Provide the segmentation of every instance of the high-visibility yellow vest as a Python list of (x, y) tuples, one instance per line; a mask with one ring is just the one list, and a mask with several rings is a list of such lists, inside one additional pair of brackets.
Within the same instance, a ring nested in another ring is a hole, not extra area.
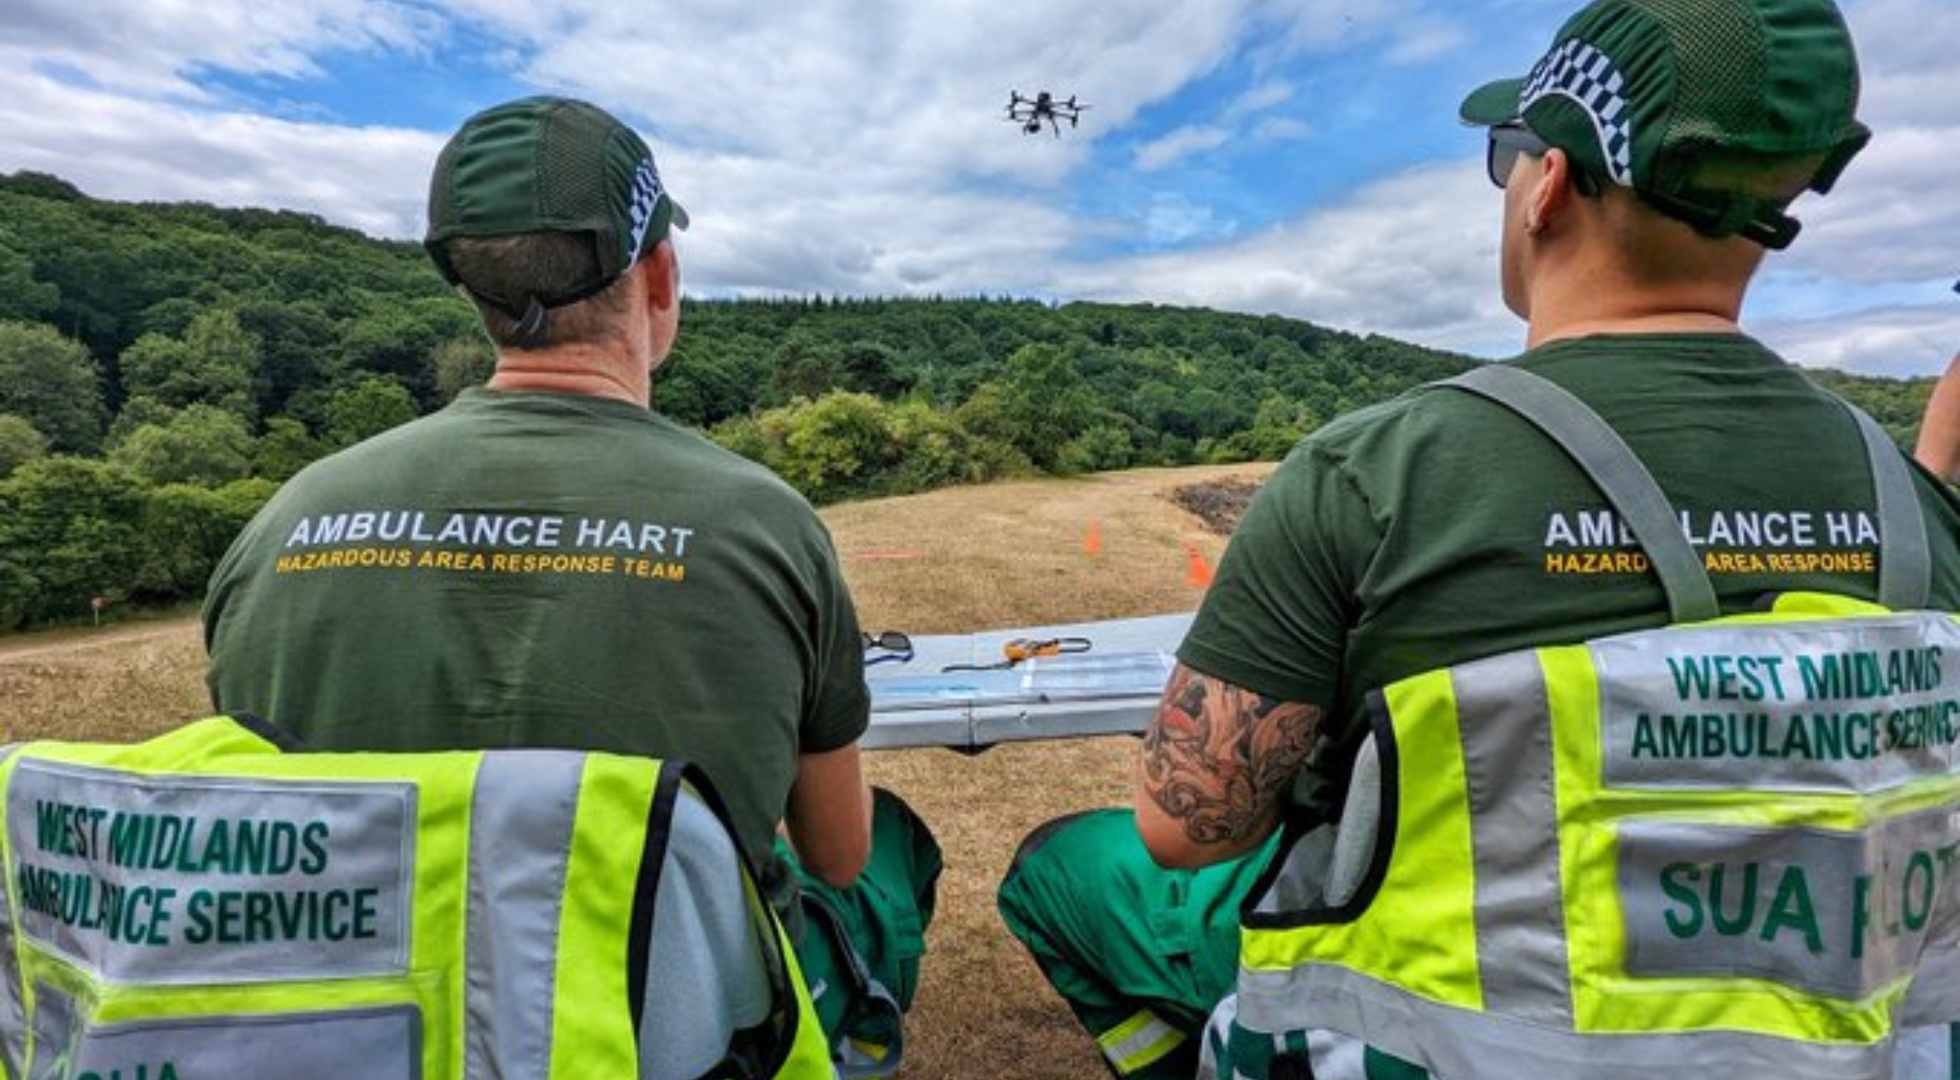
[(1499, 656), (1402, 680), (1377, 695), (1373, 737), (1384, 780), (1377, 843), (1356, 891), (1331, 905), (1298, 893), (1281, 860), (1243, 918), (1239, 1022), (1258, 1031), (1328, 1027), (1452, 1077), (1645, 1075), (1671, 1064), (1738, 1065), (1772, 1076), (1889, 1077), (1890, 1039), (1899, 1027), (1960, 1021), (1960, 623), (1943, 614), (1891, 613), (1852, 601), (1790, 595), (1776, 614), (1750, 615)]
[[(1238, 1022), (1254, 1033), (1326, 1028), (1451, 1077), (1642, 1077), (1675, 1067), (1777, 1077), (1888, 1077), (1899, 1029), (1960, 1021), (1960, 626), (1951, 615), (1811, 594), (1784, 594), (1767, 612), (1716, 618), (1713, 590), (1670, 516), (1628, 511), (1658, 489), (1624, 497), (1626, 477), (1601, 483), (1660, 567), (1676, 621), (1658, 629), (1496, 656), (1400, 680), (1371, 696), (1373, 723), (1357, 788), (1379, 767), (1378, 801), (1357, 789), (1348, 805), (1378, 815), (1371, 832), (1344, 820), (1341, 840), (1291, 833), (1243, 909)], [(1923, 526), (1879, 439), (1871, 440), (1884, 526), (1881, 595), (1895, 601), (1925, 595)]]
[[(208, 1077), (339, 1078), (634, 1078), (663, 1048), (642, 1046), (648, 1014), (716, 991), (681, 978), (656, 941), (655, 914), (675, 909), (669, 890), (701, 887), (682, 867), (701, 863), (675, 836), (701, 837), (700, 820), (732, 852), (720, 806), (692, 771), (646, 758), (547, 750), (389, 754), (287, 753), (240, 721), (219, 716), (137, 745), (35, 742), (0, 750), (0, 1076), (12, 1080), (196, 1080)], [(762, 1003), (705, 1077), (831, 1077), (828, 1053), (789, 943), (738, 854), (721, 901), (745, 909), (754, 953), (767, 972)]]

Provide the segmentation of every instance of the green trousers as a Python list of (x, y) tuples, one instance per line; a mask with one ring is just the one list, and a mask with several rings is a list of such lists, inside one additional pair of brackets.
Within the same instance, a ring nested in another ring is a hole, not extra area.
[(1003, 919), (1099, 1046), (1110, 1069), (1118, 1076), (1143, 1080), (1189, 1080), (1197, 1066), (1201, 1032), (1214, 1006), (1236, 987), (1239, 906), (1278, 839), (1240, 859), (1195, 870), (1167, 870), (1157, 866), (1143, 846), (1131, 811), (1108, 809), (1075, 814), (1041, 826), (1024, 841), (998, 891), (998, 904)]
[(916, 994), (926, 931), (934, 911), (937, 880), (943, 866), (940, 848), (925, 823), (896, 795), (881, 789), (874, 791), (871, 853), (866, 866), (854, 884), (838, 890), (803, 869), (786, 842), (778, 839), (777, 852), (795, 873), (798, 911), (789, 921), (796, 940), (796, 951), (840, 1075), (847, 1079), (890, 1075), (901, 1063), (903, 1043), (901, 1018)]

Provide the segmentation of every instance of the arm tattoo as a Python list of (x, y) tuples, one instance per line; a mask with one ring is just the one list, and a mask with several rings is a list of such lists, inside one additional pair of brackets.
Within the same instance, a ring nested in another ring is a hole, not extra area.
[(1143, 782), (1152, 799), (1197, 843), (1212, 844), (1239, 840), (1263, 830), (1277, 812), (1280, 795), (1316, 741), (1321, 710), (1316, 706), (1273, 699), (1178, 666), (1172, 675), (1157, 716), (1144, 735)]

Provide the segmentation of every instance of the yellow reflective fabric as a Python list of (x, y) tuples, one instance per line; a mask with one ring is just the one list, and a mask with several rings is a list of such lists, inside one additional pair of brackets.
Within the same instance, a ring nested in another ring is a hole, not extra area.
[[(1401, 682), (1385, 690), (1402, 775), (1422, 782), (1395, 784), (1394, 858), (1367, 911), (1350, 921), (1282, 929), (1246, 927), (1242, 932), (1241, 964), (1248, 969), (1285, 969), (1303, 960), (1321, 959), (1367, 970), (1408, 991), (1442, 1002), (1480, 1009), (1483, 997), (1478, 976), (1472, 898), (1475, 884), (1461, 742), (1456, 728), (1453, 692), (1447, 672), (1434, 672)], [(1407, 718), (1420, 719), (1420, 726), (1403, 728)]]
[[(795, 1015), (792, 1020), (795, 1026), (794, 1036), (785, 1061), (775, 1074), (785, 1080), (832, 1080), (836, 1072), (831, 1065), (829, 1047), (792, 945), (784, 929), (771, 913), (770, 918), (794, 995)], [(771, 911), (765, 902), (762, 907), (765, 912)]]
[[(1960, 833), (1960, 651), (1950, 615), (1889, 612), (1863, 601), (1792, 593), (1770, 611), (1514, 654), (1408, 678), (1383, 690), (1394, 746), (1381, 759), (1396, 818), (1379, 886), (1354, 908), (1272, 912), (1254, 895), (1241, 932), (1241, 1019), (1249, 1001), (1266, 1023), (1314, 1025), (1311, 1001), (1344, 1003), (1348, 1035), (1425, 1030), (1449, 1062), (1477, 1061), (1526, 1031), (1545, 1061), (1611, 1060), (1618, 1045), (1629, 1055), (1602, 1069), (1637, 1070), (1657, 1052), (1652, 1041), (1616, 1042), (1621, 1036), (1704, 1039), (1715, 1060), (1767, 1060), (1807, 1052), (1806, 1075), (1869, 1068), (1895, 1030), (1918, 968), (1952, 964), (1950, 898), (1960, 894)], [(1481, 911), (1474, 839), (1529, 837), (1542, 826), (1559, 895), (1544, 895), (1545, 922)], [(1464, 727), (1473, 702), (1479, 720), (1549, 727), (1551, 796), (1522, 818), (1512, 801), (1472, 812), (1471, 792), (1513, 773), (1490, 748), (1513, 745)], [(1752, 714), (1734, 674), (1737, 656), (1790, 678)], [(1479, 958), (1479, 942), (1524, 942), (1537, 966), (1507, 966), (1508, 953)], [(1836, 750), (1793, 753), (1791, 738), (1836, 731)], [(1676, 723), (1667, 754), (1639, 742), (1665, 719)], [(1507, 682), (1533, 672), (1543, 686)]]
[(1109, 1063), (1119, 1075), (1127, 1075), (1158, 1061), (1185, 1041), (1186, 1036), (1146, 1008), (1138, 1012), (1097, 1037), (1097, 1043)]
[[(194, 722), (141, 745), (36, 742), (0, 758), (0, 939), (12, 944), (11, 956), (0, 956), (0, 1017), (22, 1018), (21, 1031), (0, 1033), (0, 1080), (74, 1065), (60, 1045), (35, 1046), (43, 1029), (82, 1043), (131, 1033), (150, 1052), (189, 1053), (203, 1064), (198, 1073), (244, 1075), (212, 1060), (215, 1045), (240, 1045), (235, 1033), (265, 1024), (363, 1021), (372, 1016), (394, 1025), (384, 1036), (392, 1065), (412, 1064), (415, 1076), (459, 1079), (477, 1067), (520, 1067), (483, 1059), (503, 1043), (493, 1033), (508, 1019), (521, 1031), (511, 1046), (541, 1046), (549, 1036), (551, 1077), (631, 1076), (639, 1069), (627, 976), (637, 883), (662, 764), (659, 760), (569, 752), (543, 752), (566, 781), (540, 780), (535, 791), (501, 792), (502, 798), (549, 794), (517, 805), (522, 818), (557, 815), (560, 831), (507, 839), (472, 829), (479, 799), (499, 800), (500, 790), (479, 791), (478, 777), (494, 752), (292, 755), (225, 716)], [(470, 1004), (471, 903), (493, 903), (499, 912), (557, 904), (555, 927), (545, 924), (550, 976), (538, 975), (544, 999)], [(753, 880), (747, 880), (750, 908), (778, 943), (785, 976), (775, 1029), (787, 1041), (776, 1075), (794, 1080), (831, 1077), (827, 1046), (791, 947)], [(227, 860), (244, 842), (219, 843), (220, 826), (247, 832), (247, 818), (276, 818), (276, 807), (340, 805), (302, 814), (318, 864), (267, 875)], [(128, 896), (137, 886), (181, 885), (169, 918), (160, 924), (179, 936), (154, 953), (172, 967), (133, 958), (131, 941), (93, 921), (114, 888)], [(564, 881), (512, 908), (473, 893), (472, 844), (493, 846), (478, 859), (545, 846), (544, 862), (564, 861)], [(385, 917), (342, 900), (341, 922), (301, 933), (294, 890), (364, 874), (397, 887), (383, 891)], [(378, 938), (390, 944), (385, 954), (363, 954), (362, 969), (322, 974), (313, 964), (323, 943), (308, 935), (348, 932), (346, 919), (398, 920)], [(231, 943), (284, 927), (275, 970), (222, 964)], [(142, 819), (159, 805), (172, 807), (185, 841), (170, 852), (134, 846)], [(281, 1053), (276, 1035), (248, 1041), (260, 1058)], [(185, 951), (187, 925), (206, 935), (196, 950)], [(185, 978), (178, 960), (217, 966)], [(59, 1004), (63, 1015), (37, 1028), (36, 1016)], [(199, 1032), (234, 1031), (230, 1043), (203, 1039)], [(50, 914), (74, 895), (91, 898)], [(202, 829), (194, 857), (188, 835)], [(153, 804), (152, 795), (190, 801)]]
[[(32, 945), (15, 925), (21, 977), (19, 992), (31, 1018), (35, 1009), (35, 986), (42, 983), (84, 1003), (94, 1023), (105, 1025), (201, 1016), (217, 1017), (413, 1006), (422, 1018), (421, 1067), (424, 1077), (460, 1075), (459, 1043), (428, 1036), (437, 1031), (461, 1031), (463, 985), (460, 974), (464, 915), (462, 891), (451, 884), (466, 879), (469, 795), (478, 754), (418, 755), (407, 764), (384, 755), (284, 755), (274, 744), (225, 716), (194, 721), (141, 744), (28, 742), (0, 768), (0, 814), (4, 814), (5, 795), (17, 766), (33, 758), (116, 770), (138, 777), (245, 775), (263, 779), (414, 780), (419, 789), (414, 887), (416, 902), (410, 909), (408, 971), (386, 976), (179, 986), (136, 985), (97, 979), (57, 955)], [(10, 873), (6, 886), (17, 924), (22, 907), (18, 881)], [(0, 828), (0, 852), (8, 848), (10, 829)], [(35, 1050), (30, 1023), (27, 1060), (34, 1060)], [(15, 853), (6, 851), (5, 865), (15, 865)]]
[[(1885, 1037), (1892, 1028), (1890, 1014), (1906, 988), (1903, 981), (1860, 1002), (1805, 1000), (1780, 983), (1745, 976), (1639, 977), (1628, 974), (1627, 922), (1616, 877), (1618, 847), (1610, 822), (1633, 815), (1660, 815), (1673, 822), (1745, 826), (1800, 826), (1844, 832), (1860, 831), (1875, 819), (1932, 806), (1951, 797), (1950, 779), (1907, 784), (1881, 797), (1861, 800), (1823, 793), (1779, 792), (1773, 800), (1751, 791), (1674, 791), (1613, 788), (1595, 782), (1602, 774), (1598, 681), (1587, 645), (1538, 649), (1545, 676), (1555, 751), (1566, 937), (1572, 968), (1575, 1031), (1603, 1033), (1689, 1031), (1722, 1028), (1813, 1040), (1868, 1043)], [(1795, 592), (1780, 597), (1774, 612), (1739, 615), (1704, 624), (1745, 626), (1888, 613), (1880, 606), (1847, 598)]]
[(551, 1045), (552, 1077), (630, 1076), (638, 1071), (637, 1032), (632, 1028), (633, 1004), (628, 1001), (624, 965), (591, 963), (591, 957), (628, 957), (628, 931), (636, 891), (629, 885), (639, 879), (656, 770), (647, 770), (642, 760), (593, 754), (586, 759), (579, 804), (600, 809), (581, 815), (568, 853), (554, 993), (574, 1007), (556, 1009)]

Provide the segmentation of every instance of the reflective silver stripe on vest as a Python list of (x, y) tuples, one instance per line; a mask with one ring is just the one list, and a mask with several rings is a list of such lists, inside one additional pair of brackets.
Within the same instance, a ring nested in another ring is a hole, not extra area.
[[(25, 1051), (25, 1015), (17, 956), (18, 946), (13, 915), (9, 902), (10, 889), (5, 881), (0, 881), (0, 1073), (12, 1076), (24, 1076), (22, 1057)], [(18, 751), (21, 743), (0, 747), (0, 768)]]
[(29, 1080), (64, 1080), (95, 1077), (105, 1080), (195, 1080), (202, 1077), (276, 1077), (280, 1080), (417, 1080), (421, 1075), (422, 1032), (417, 1006), (401, 1005), (250, 1015), (217, 1015), (89, 1025), (73, 998), (45, 983), (36, 983), (36, 1058), (24, 1074)]
[(1562, 895), (1549, 709), (1544, 677), (1534, 652), (1509, 654), (1460, 667), (1451, 671), (1464, 755), (1475, 866), (1475, 900), (1478, 954), (1487, 1009), (1569, 1029), (1573, 1017), (1563, 916), (1556, 898)]
[[(1960, 950), (1924, 958), (1915, 974), (1914, 981), (1896, 1016), (1899, 1025), (1925, 1025), (1950, 1023), (1960, 1015)], [(1960, 1028), (1956, 1028), (1956, 1036), (1960, 1036)], [(1956, 1068), (1960, 1068), (1960, 1061), (1956, 1061)]]
[(1353, 1034), (1371, 1046), (1427, 1067), (1434, 1075), (1454, 1077), (1558, 1077), (1582, 1074), (1590, 1080), (1650, 1080), (1679, 1072), (1689, 1062), (1699, 1070), (1734, 1070), (1742, 1076), (1772, 1076), (1780, 1080), (1891, 1080), (1892, 1044), (1812, 1043), (1733, 1031), (1706, 1031), (1689, 1034), (1579, 1034), (1451, 1006), (1406, 993), (1363, 974), (1316, 961), (1290, 969), (1240, 970), (1239, 1023), (1258, 1032), (1326, 1027)]
[(507, 1076), (549, 1076), (551, 1056), (558, 938), (567, 865), (585, 759), (578, 753), (513, 750), (484, 756), (477, 774), (472, 805), (466, 951), (464, 1076), (469, 1080), (495, 1080)]

